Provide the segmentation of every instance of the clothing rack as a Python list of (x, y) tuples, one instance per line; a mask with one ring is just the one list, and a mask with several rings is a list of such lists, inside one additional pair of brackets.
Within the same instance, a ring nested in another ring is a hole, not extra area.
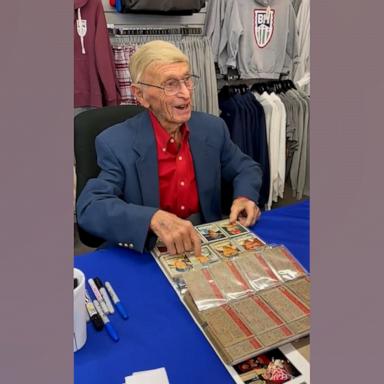
[(279, 80), (269, 79), (236, 79), (230, 80), (221, 78), (217, 78), (218, 88), (219, 91), (224, 88), (226, 89), (229, 88), (240, 90), (245, 90), (243, 89), (248, 88), (248, 90), (257, 91), (261, 94), (265, 89), (265, 91), (278, 93), (282, 91), (288, 90), (290, 88), (296, 88), (292, 80), (284, 79)]
[(122, 26), (108, 25), (108, 31), (111, 36), (154, 36), (174, 35), (191, 36), (202, 35), (203, 31), (201, 27), (192, 27), (183, 25), (179, 26), (171, 26), (167, 27), (161, 26), (145, 26), (147, 27)]
[(247, 79), (243, 79), (241, 78), (237, 68), (227, 68), (227, 74), (224, 75), (220, 73), (219, 69), (216, 62), (215, 66), (216, 76), (219, 90), (226, 86), (247, 85), (250, 87), (254, 85), (259, 83), (272, 84), (279, 83), (288, 80), (287, 77), (290, 73), (281, 73), (278, 80), (274, 79), (257, 78)]
[(265, 91), (268, 93), (272, 92), (277, 93), (284, 92), (290, 89), (296, 89), (296, 87), (292, 80), (288, 79), (284, 79), (282, 80), (274, 80), (267, 82), (262, 82), (253, 84), (251, 88), (251, 91), (255, 91), (261, 94)]

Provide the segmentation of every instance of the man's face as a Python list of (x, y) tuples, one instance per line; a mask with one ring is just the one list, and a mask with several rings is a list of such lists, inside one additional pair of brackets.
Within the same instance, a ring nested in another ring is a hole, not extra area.
[[(180, 82), (180, 88), (176, 94), (171, 96), (165, 94), (163, 90), (158, 88), (147, 86), (139, 86), (142, 88), (137, 93), (137, 97), (141, 104), (152, 111), (159, 121), (162, 126), (170, 132), (174, 131), (178, 127), (190, 119), (192, 108), (192, 90), (188, 90), (183, 82)], [(154, 63), (149, 66), (144, 73), (141, 81), (145, 83), (161, 86), (167, 81), (173, 79), (180, 80), (185, 78), (190, 72), (188, 64), (180, 62), (171, 64)]]

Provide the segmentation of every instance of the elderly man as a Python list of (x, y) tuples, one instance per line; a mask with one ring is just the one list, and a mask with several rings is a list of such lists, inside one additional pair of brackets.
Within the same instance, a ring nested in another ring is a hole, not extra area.
[(172, 44), (164, 41), (153, 41), (143, 45), (131, 58), (130, 69), (136, 99), (148, 110), (102, 132), (96, 139), (96, 149), (101, 172), (97, 178), (89, 180), (77, 202), (77, 216), (79, 226), (90, 233), (112, 243), (128, 243), (130, 248), (140, 252), (151, 249), (157, 237), (165, 244), (170, 254), (180, 253), (193, 250), (196, 254), (200, 254), (201, 244), (200, 239), (188, 218), (199, 216), (202, 222), (209, 222), (221, 219), (221, 179), (232, 182), (234, 192), (229, 220), (233, 222), (238, 220), (245, 226), (253, 225), (260, 215), (257, 205), (262, 173), (259, 165), (239, 150), (230, 139), (228, 130), (223, 120), (209, 114), (192, 111), (192, 93), (197, 78), (191, 73), (187, 57)]

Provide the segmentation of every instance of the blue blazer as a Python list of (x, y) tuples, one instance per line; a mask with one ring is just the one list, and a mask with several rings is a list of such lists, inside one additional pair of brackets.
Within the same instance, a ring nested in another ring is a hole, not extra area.
[[(149, 226), (152, 216), (159, 208), (160, 200), (156, 143), (152, 126), (148, 112), (146, 111), (107, 129), (97, 136), (96, 141), (97, 162), (101, 170), (97, 178), (89, 180), (78, 199), (77, 206), (77, 218), (79, 226), (88, 232), (109, 242), (117, 243), (142, 252), (148, 247)], [(205, 113), (193, 112), (188, 124), (190, 131), (189, 140), (194, 166), (200, 205), (200, 211), (205, 222), (209, 222), (221, 219), (221, 179), (232, 182), (234, 190), (234, 197), (244, 196), (256, 202), (258, 201), (262, 174), (259, 164), (246, 155), (231, 141), (227, 126), (222, 119)]]

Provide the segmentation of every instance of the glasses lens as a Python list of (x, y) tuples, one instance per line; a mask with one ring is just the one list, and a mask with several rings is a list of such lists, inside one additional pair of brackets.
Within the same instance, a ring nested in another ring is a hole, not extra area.
[(186, 88), (190, 90), (194, 89), (195, 86), (197, 82), (197, 78), (193, 76), (189, 76), (181, 80), (171, 79), (164, 83), (164, 90), (167, 95), (174, 95), (178, 92), (179, 92), (181, 87), (181, 83), (184, 82)]
[(191, 76), (189, 76), (184, 79), (185, 86), (189, 89), (193, 89), (195, 84), (194, 83), (194, 78)]
[(173, 80), (168, 80), (168, 81), (164, 83), (164, 90), (168, 95), (172, 95), (177, 93), (180, 87), (179, 81), (177, 80), (171, 79)]

